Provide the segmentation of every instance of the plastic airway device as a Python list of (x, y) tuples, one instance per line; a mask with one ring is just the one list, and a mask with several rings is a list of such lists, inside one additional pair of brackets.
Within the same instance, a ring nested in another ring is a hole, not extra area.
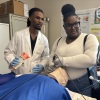
[(30, 59), (29, 55), (24, 52), (23, 52), (21, 56), (19, 57), (20, 63), (12, 68), (14, 69), (14, 70), (21, 66), (24, 62), (24, 60), (28, 59), (29, 57)]
[(24, 60), (30, 58), (28, 55), (28, 53), (27, 55), (24, 51), (21, 56)]

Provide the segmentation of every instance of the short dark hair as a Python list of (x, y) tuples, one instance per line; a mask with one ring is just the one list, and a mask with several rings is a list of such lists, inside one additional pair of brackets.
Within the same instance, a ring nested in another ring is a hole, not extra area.
[(39, 8), (33, 8), (29, 10), (29, 18), (34, 12), (38, 11), (43, 13), (43, 11)]
[[(30, 9), (28, 14), (29, 16), (30, 17), (33, 13), (37, 11), (43, 13), (44, 15), (44, 12), (39, 8), (35, 8), (37, 7)], [(28, 17), (27, 22), (27, 23), (28, 28), (31, 24), (30, 20), (29, 19)]]
[(73, 16), (77, 16), (77, 14), (75, 12), (75, 7), (73, 5), (69, 4), (65, 4), (61, 9), (61, 10), (63, 17), (63, 21), (64, 21), (69, 17), (75, 15)]

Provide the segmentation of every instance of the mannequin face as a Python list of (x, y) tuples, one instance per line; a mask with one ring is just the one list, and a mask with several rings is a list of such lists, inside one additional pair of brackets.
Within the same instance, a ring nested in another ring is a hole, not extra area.
[(68, 17), (64, 23), (64, 28), (68, 37), (73, 39), (77, 38), (80, 34), (80, 24), (79, 20), (77, 16), (71, 16), (69, 17)]
[(31, 22), (31, 26), (36, 29), (39, 30), (41, 30), (42, 24), (43, 26), (44, 17), (43, 13), (38, 11), (34, 12), (29, 18), (29, 19)]

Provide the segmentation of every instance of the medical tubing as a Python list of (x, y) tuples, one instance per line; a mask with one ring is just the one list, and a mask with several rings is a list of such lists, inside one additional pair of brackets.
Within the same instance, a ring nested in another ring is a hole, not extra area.
[(23, 82), (22, 82), (18, 85), (14, 87), (14, 88), (9, 91), (4, 95), (0, 97), (0, 100), (4, 100), (2, 99), (4, 98), (9, 94), (22, 85), (28, 82), (37, 76), (41, 73), (41, 71), (38, 73), (34, 76), (33, 76), (27, 80)]
[[(84, 100), (86, 100), (82, 93), (81, 92), (75, 84), (73, 80), (71, 78), (67, 72), (68, 78), (69, 76), (70, 82), (71, 80), (73, 84), (79, 93), (80, 93)], [(65, 68), (67, 67), (64, 67), (58, 56), (56, 54), (53, 56), (56, 56), (59, 60), (62, 66), (61, 68), (67, 69)]]

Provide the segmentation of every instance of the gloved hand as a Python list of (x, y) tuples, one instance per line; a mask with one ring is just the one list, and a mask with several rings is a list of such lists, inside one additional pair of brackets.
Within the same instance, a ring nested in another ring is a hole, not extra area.
[(63, 66), (62, 63), (62, 57), (60, 57), (56, 55), (54, 55), (53, 60), (54, 65), (57, 66)]
[(19, 58), (15, 57), (15, 58), (10, 64), (10, 66), (15, 66), (20, 63)]
[(32, 70), (32, 72), (37, 74), (38, 73), (44, 68), (44, 66), (40, 64), (37, 64)]

